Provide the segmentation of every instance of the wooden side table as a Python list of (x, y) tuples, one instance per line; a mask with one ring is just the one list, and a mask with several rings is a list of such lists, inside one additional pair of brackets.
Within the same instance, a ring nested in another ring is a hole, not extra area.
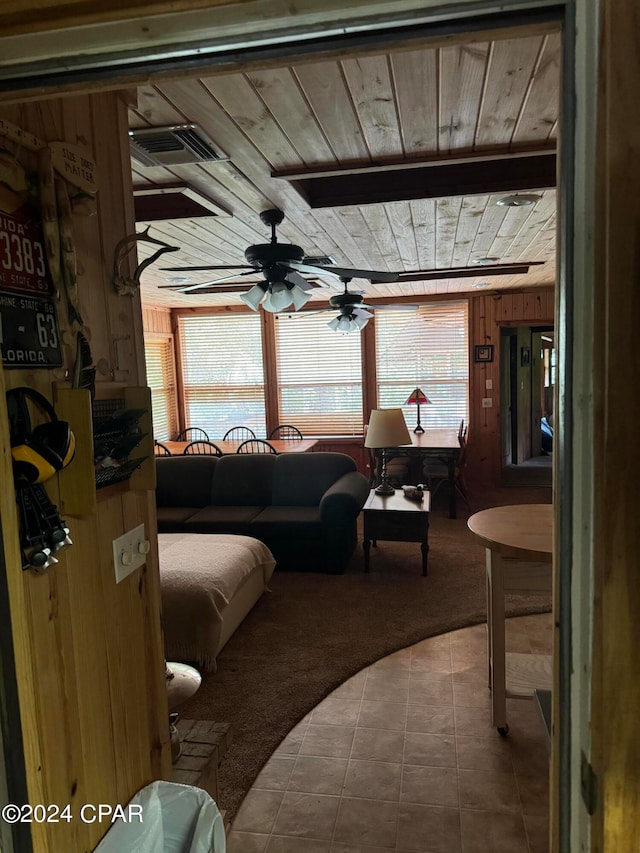
[(371, 543), (375, 545), (377, 540), (415, 542), (421, 543), (423, 576), (427, 576), (428, 535), (431, 492), (425, 491), (422, 502), (413, 501), (404, 497), (402, 489), (388, 496), (379, 496), (372, 489), (363, 508), (364, 524), (364, 571), (369, 572), (369, 555)]

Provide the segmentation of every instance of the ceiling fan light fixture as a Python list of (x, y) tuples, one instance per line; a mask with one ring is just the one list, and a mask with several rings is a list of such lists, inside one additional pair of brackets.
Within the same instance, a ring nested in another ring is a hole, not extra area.
[(290, 291), (284, 283), (277, 282), (272, 283), (268, 291), (262, 304), (263, 309), (272, 313), (277, 313), (286, 309), (292, 303), (292, 297)]
[(355, 325), (358, 330), (362, 330), (366, 326), (369, 321), (370, 317), (359, 315), (361, 316), (355, 316), (353, 320), (353, 324)]
[(266, 283), (260, 283), (255, 285), (248, 291), (240, 295), (240, 299), (254, 311), (257, 311), (261, 302), (265, 296), (266, 290)]
[(512, 194), (501, 198), (497, 201), (497, 205), (501, 206), (514, 207), (527, 206), (535, 204), (540, 198), (540, 196), (533, 194)]
[(306, 304), (311, 297), (311, 293), (304, 290), (296, 284), (289, 291), (295, 310), (298, 310)]

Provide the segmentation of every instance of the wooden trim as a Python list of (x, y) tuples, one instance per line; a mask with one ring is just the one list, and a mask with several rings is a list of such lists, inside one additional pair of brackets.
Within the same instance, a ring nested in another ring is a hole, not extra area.
[(640, 741), (637, 724), (640, 707), (640, 652), (637, 640), (640, 618), (640, 586), (638, 582), (638, 555), (640, 551), (640, 527), (636, 517), (638, 469), (640, 465), (638, 426), (640, 419), (640, 360), (637, 349), (637, 331), (640, 308), (638, 278), (640, 203), (640, 116), (637, 107), (640, 96), (640, 58), (636, 45), (640, 22), (640, 9), (634, 0), (606, 0), (602, 4), (600, 37), (599, 102), (596, 168), (597, 194), (595, 305), (600, 328), (595, 335), (594, 370), (595, 413), (593, 538), (594, 542), (594, 598), (592, 708), (594, 717), (590, 756), (598, 781), (597, 809), (591, 824), (594, 839), (607, 851), (627, 851), (637, 847), (640, 834)]
[(186, 425), (186, 410), (184, 396), (183, 369), (184, 367), (181, 354), (181, 347), (182, 343), (179, 322), (180, 313), (172, 311), (171, 314), (173, 339), (174, 343), (174, 352), (176, 375), (176, 386), (178, 417), (178, 433), (185, 429)]
[(362, 338), (361, 354), (362, 362), (362, 380), (363, 423), (369, 423), (371, 409), (377, 408), (377, 359), (375, 325), (375, 316), (361, 332)]
[(275, 323), (275, 314), (268, 312), (262, 311), (261, 325), (262, 333), (262, 348), (264, 379), (264, 391), (266, 432), (267, 436), (279, 423), (278, 383)]

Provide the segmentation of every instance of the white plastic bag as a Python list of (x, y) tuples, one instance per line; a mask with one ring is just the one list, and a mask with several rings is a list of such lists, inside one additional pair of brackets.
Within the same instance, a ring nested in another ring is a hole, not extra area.
[[(95, 853), (226, 853), (226, 840), (222, 816), (213, 799), (203, 789), (176, 783), (157, 781), (141, 789), (124, 809), (126, 819), (119, 817), (95, 849)], [(130, 805), (141, 807), (129, 809)]]

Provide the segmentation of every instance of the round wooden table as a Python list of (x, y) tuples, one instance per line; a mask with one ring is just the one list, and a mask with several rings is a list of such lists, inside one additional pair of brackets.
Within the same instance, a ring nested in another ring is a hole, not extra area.
[(505, 593), (519, 594), (549, 592), (552, 588), (553, 511), (551, 504), (527, 504), (496, 507), (472, 515), (468, 520), (468, 527), (472, 534), (486, 548), (487, 609), (489, 684), (492, 693), (492, 706), (493, 722), (500, 734), (507, 735), (506, 697), (531, 697), (535, 689), (545, 689), (550, 686), (552, 671), (551, 655), (506, 654), (505, 641)]

